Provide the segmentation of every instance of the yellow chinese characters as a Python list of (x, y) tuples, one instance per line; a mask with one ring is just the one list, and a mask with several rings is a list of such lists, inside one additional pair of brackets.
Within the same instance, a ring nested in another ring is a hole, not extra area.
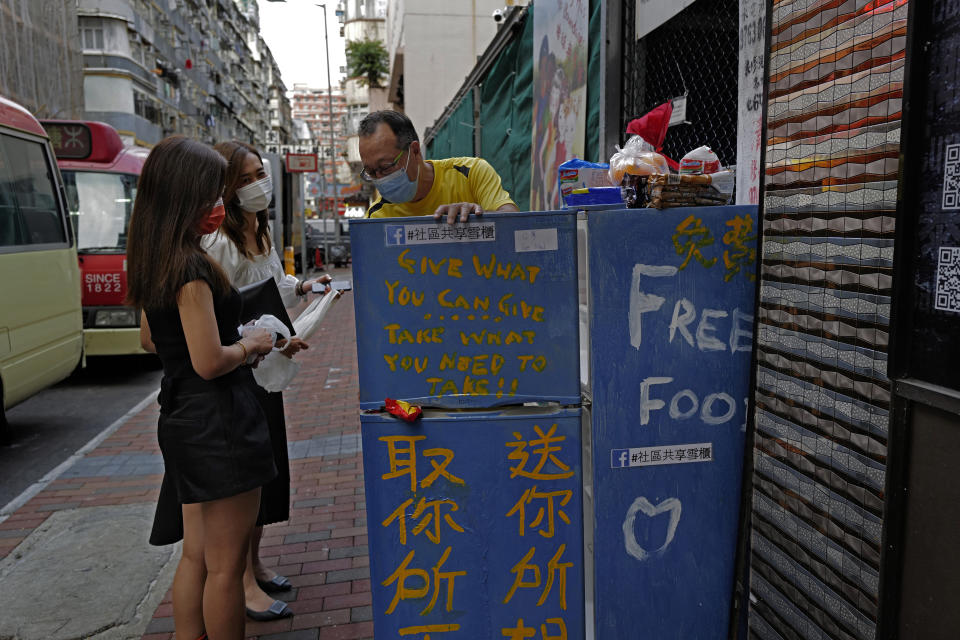
[[(567, 631), (563, 618), (547, 618), (545, 623), (540, 625), (540, 640), (567, 640)], [(515, 627), (501, 629), (502, 635), (512, 640), (520, 640), (536, 638), (536, 627), (526, 627), (523, 618), (519, 618)]]
[[(575, 471), (563, 459), (563, 446), (567, 436), (558, 433), (558, 426), (555, 422), (546, 431), (538, 425), (533, 426), (534, 437), (528, 441), (518, 432), (513, 432), (514, 440), (505, 443), (511, 478), (534, 480), (551, 486), (544, 488), (539, 483), (528, 486), (510, 510), (506, 512), (506, 518), (517, 516), (519, 521), (518, 535), (523, 538), (529, 529), (535, 529), (544, 538), (554, 538), (559, 523), (572, 524), (564, 508), (573, 498), (573, 489), (555, 488), (556, 482), (567, 480), (574, 484)], [(574, 567), (574, 562), (564, 560), (566, 543), (560, 543), (541, 569), (541, 565), (549, 552), (541, 553), (538, 561), (536, 547), (532, 545), (510, 570), (513, 575), (512, 585), (503, 600), (503, 604), (509, 604), (519, 589), (539, 590), (536, 607), (543, 606), (554, 592), (561, 611), (567, 610), (567, 572)], [(564, 618), (554, 617), (541, 624), (539, 639), (544, 640), (566, 640), (567, 635)], [(537, 626), (527, 627), (522, 618), (518, 618), (516, 626), (501, 628), (501, 635), (511, 639), (537, 638)]]
[(691, 214), (677, 226), (672, 238), (674, 245), (677, 254), (684, 257), (682, 264), (677, 269), (684, 270), (692, 257), (704, 267), (712, 267), (716, 262), (716, 257), (708, 259), (701, 253), (701, 249), (713, 245), (715, 241), (711, 232), (703, 223), (702, 219), (698, 218)]
[[(425, 496), (418, 496), (416, 491), (430, 488), (441, 476), (454, 485), (465, 485), (464, 480), (448, 469), (454, 458), (454, 452), (447, 448), (428, 448), (418, 451), (418, 442), (427, 439), (424, 435), (379, 437), (387, 446), (389, 470), (381, 475), (382, 480), (407, 479), (413, 496), (403, 501), (382, 523), (383, 528), (396, 522), (401, 546), (408, 543), (408, 517), (414, 521), (412, 533), (415, 537), (422, 533), (435, 545), (441, 544), (443, 523), (453, 531), (463, 534), (464, 530), (451, 515), (459, 510), (459, 505), (450, 498), (429, 499)], [(442, 593), (446, 612), (452, 610), (456, 577), (468, 575), (466, 570), (443, 570), (452, 552), (452, 546), (447, 546), (434, 566), (428, 570), (414, 565), (416, 550), (411, 550), (391, 575), (380, 584), (386, 587), (394, 586), (394, 595), (385, 613), (392, 614), (401, 601), (430, 598), (420, 615), (425, 615), (434, 610)], [(426, 640), (431, 634), (458, 630), (460, 625), (415, 625), (400, 629), (401, 635), (421, 635)], [(423, 479), (418, 473), (418, 462), (428, 461), (432, 469)]]
[[(567, 545), (561, 544), (552, 558), (548, 561), (546, 573), (547, 579), (536, 606), (543, 606), (550, 594), (555, 582), (557, 582), (558, 598), (562, 610), (567, 610), (566, 595), (566, 571), (574, 566), (572, 562), (560, 562)], [(536, 553), (536, 547), (531, 547), (521, 560), (517, 562), (511, 570), (515, 577), (511, 588), (504, 600), (504, 604), (509, 603), (518, 588), (541, 588), (541, 571), (538, 565), (530, 563)], [(524, 580), (528, 571), (532, 573), (532, 579)]]
[(723, 235), (723, 242), (728, 248), (724, 250), (723, 257), (724, 265), (727, 271), (724, 276), (724, 281), (728, 281), (740, 272), (742, 268), (747, 267), (743, 272), (751, 282), (755, 280), (755, 274), (753, 270), (756, 258), (756, 248), (748, 247), (746, 243), (756, 241), (756, 235), (750, 235), (753, 231), (753, 219), (748, 213), (745, 217), (736, 216), (725, 223), (730, 229)]
[[(451, 553), (452, 547), (447, 547), (438, 562), (431, 569), (432, 577), (423, 569), (409, 567), (415, 555), (415, 551), (411, 550), (398, 567), (382, 584), (387, 587), (396, 582), (396, 588), (393, 600), (386, 610), (386, 614), (391, 614), (399, 602), (403, 600), (424, 598), (431, 590), (431, 583), (433, 587), (431, 599), (419, 615), (424, 615), (432, 611), (437, 602), (440, 592), (442, 582), (446, 581), (445, 598), (445, 611), (452, 611), (452, 604), (456, 577), (466, 575), (467, 571), (440, 571)], [(410, 577), (422, 581), (422, 586), (416, 587), (407, 587), (407, 581)]]
[[(507, 514), (508, 517), (517, 514), (519, 518), (519, 536), (524, 537), (527, 512), (526, 507), (535, 500), (543, 501), (544, 505), (539, 507), (533, 520), (528, 527), (532, 529), (539, 527), (543, 522), (546, 514), (546, 526), (537, 532), (546, 539), (554, 536), (555, 528), (555, 515), (568, 525), (571, 521), (562, 508), (572, 499), (572, 490), (538, 491), (536, 485), (528, 489)], [(555, 503), (554, 499), (559, 499), (559, 503)]]
[[(560, 445), (567, 437), (556, 435), (557, 425), (553, 424), (546, 435), (538, 424), (533, 427), (538, 437), (528, 442), (524, 441), (520, 433), (513, 433), (517, 441), (509, 442), (505, 446), (515, 449), (508, 454), (507, 459), (519, 463), (515, 466), (510, 466), (511, 478), (522, 477), (537, 480), (553, 480), (571, 478), (575, 472), (554, 455), (562, 449)], [(531, 454), (526, 451), (528, 445), (532, 448), (532, 453), (539, 457), (533, 469), (526, 469)], [(548, 462), (553, 466), (551, 470), (545, 470)]]
[[(385, 436), (378, 439), (387, 443), (390, 471), (381, 475), (384, 480), (402, 477), (408, 475), (410, 479), (410, 492), (417, 492), (417, 469), (416, 442), (427, 438), (422, 436)], [(454, 484), (464, 484), (463, 479), (455, 476), (446, 469), (454, 456), (453, 452), (446, 448), (431, 448), (423, 450), (422, 455), (427, 458), (442, 457), (439, 463), (434, 459), (429, 460), (434, 470), (420, 482), (420, 488), (429, 488), (441, 475)]]
[[(444, 499), (427, 501), (426, 497), (421, 497), (411, 517), (415, 520), (423, 515), (423, 517), (412, 530), (413, 535), (419, 535), (422, 531), (435, 544), (439, 544), (441, 536), (441, 518), (452, 529), (460, 533), (464, 532), (463, 528), (453, 520), (450, 512), (456, 511), (460, 508), (454, 501)], [(406, 517), (408, 509), (415, 501), (411, 498), (404, 502), (382, 523), (384, 527), (389, 526), (394, 520), (398, 521), (400, 543), (405, 545), (407, 540), (406, 529)], [(446, 506), (450, 510), (441, 516), (441, 511)], [(434, 527), (428, 528), (432, 523)]]

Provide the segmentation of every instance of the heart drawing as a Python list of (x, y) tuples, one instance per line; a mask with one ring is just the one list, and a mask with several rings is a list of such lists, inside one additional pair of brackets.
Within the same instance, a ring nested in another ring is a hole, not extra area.
[[(681, 514), (681, 502), (676, 498), (667, 498), (655, 506), (646, 498), (641, 496), (635, 499), (627, 511), (623, 527), (624, 541), (627, 554), (641, 561), (645, 561), (654, 556), (661, 556), (671, 543), (675, 534)], [(651, 518), (668, 511), (670, 516), (665, 539), (662, 545), (651, 553), (637, 543), (635, 532), (635, 523), (637, 516), (641, 513)]]

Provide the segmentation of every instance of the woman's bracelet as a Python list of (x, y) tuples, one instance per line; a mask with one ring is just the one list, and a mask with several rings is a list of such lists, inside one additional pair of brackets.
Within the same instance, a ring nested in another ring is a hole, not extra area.
[(299, 280), (295, 288), (295, 292), (298, 296), (302, 296), (306, 294), (305, 293), (303, 287), (303, 282)]
[(244, 346), (240, 340), (236, 344), (241, 347), (242, 353), (242, 357), (241, 361), (240, 366), (242, 366), (246, 363), (248, 356), (247, 350), (245, 346)]

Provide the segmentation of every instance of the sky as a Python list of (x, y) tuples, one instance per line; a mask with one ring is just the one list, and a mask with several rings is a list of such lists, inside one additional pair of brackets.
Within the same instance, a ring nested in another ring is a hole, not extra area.
[[(317, 88), (328, 87), (326, 60), (324, 45), (324, 32), (323, 9), (316, 6), (315, 0), (288, 0), (284, 2), (270, 2), (266, 0), (258, 0), (261, 33), (279, 66), (282, 79), (288, 90), (292, 90), (294, 83), (304, 83)], [(344, 40), (340, 36), (340, 25), (335, 14), (337, 0), (326, 0), (330, 58), (330, 76), (333, 86), (337, 87), (342, 76), (339, 72), (340, 67), (346, 65)]]

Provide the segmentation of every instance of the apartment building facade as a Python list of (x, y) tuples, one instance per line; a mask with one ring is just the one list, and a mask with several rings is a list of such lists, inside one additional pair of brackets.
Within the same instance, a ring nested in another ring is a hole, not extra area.
[(259, 18), (256, 0), (79, 0), (77, 10), (83, 62), (83, 91), (86, 117), (104, 121), (116, 127), (127, 142), (149, 146), (176, 132), (212, 143), (237, 138), (263, 148), (268, 142), (287, 144), (292, 136), (291, 112), (278, 66), (259, 32)]
[(346, 98), (342, 89), (315, 88), (304, 84), (296, 83), (291, 93), (291, 105), (293, 118), (302, 121), (310, 131), (311, 143), (319, 154), (322, 167), (321, 185), (332, 193), (335, 169), (338, 184), (343, 185), (352, 182), (352, 172), (346, 159), (346, 138), (344, 132), (344, 122), (347, 111)]

